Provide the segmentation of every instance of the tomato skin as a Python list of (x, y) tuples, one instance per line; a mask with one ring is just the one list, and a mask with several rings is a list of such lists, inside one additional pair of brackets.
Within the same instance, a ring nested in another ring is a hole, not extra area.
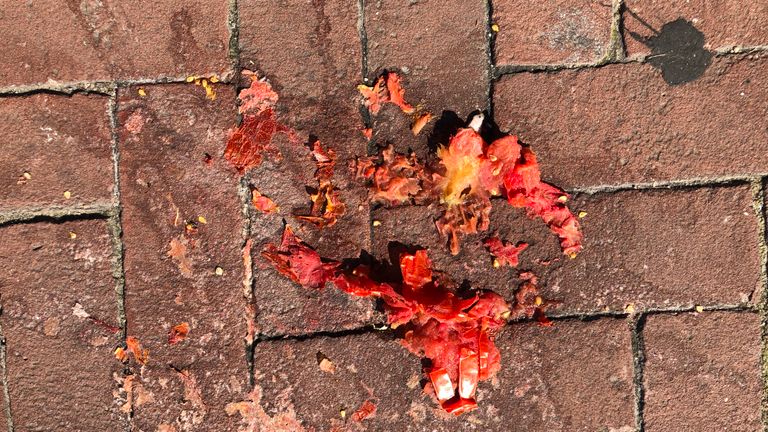
[(459, 385), (459, 396), (464, 399), (469, 399), (473, 397), (477, 388), (479, 375), (479, 360), (478, 355), (475, 351), (462, 347), (460, 360)]
[(458, 416), (467, 412), (469, 412), (477, 408), (477, 402), (473, 399), (455, 398), (446, 402), (441, 405), (443, 409), (447, 412)]
[(436, 395), (439, 401), (442, 402), (446, 401), (454, 397), (455, 393), (449, 374), (443, 367), (432, 371), (429, 374)]

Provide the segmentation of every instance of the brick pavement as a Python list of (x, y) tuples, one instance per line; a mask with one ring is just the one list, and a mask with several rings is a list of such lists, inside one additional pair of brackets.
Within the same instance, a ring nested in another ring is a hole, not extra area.
[[(0, 306), (1, 430), (16, 431), (435, 431), (768, 431), (766, 396), (766, 215), (768, 128), (768, 7), (759, 2), (566, 1), (269, 0), (153, 2), (75, 1), (0, 2), (0, 37), (5, 59), (0, 65)], [(478, 389), (479, 410), (457, 418), (444, 413), (421, 389), (421, 364), (379, 325), (385, 320), (379, 304), (332, 290), (308, 291), (277, 274), (259, 255), (264, 244), (278, 240), (285, 220), (324, 256), (340, 260), (366, 254), (387, 262), (398, 245), (428, 247), (436, 268), (473, 287), (492, 289), (511, 301), (519, 282), (515, 271), (494, 268), (477, 235), (466, 237), (460, 254), (451, 256), (433, 226), (439, 210), (428, 206), (369, 207), (364, 190), (344, 169), (349, 162), (388, 142), (427, 158), (452, 130), (477, 109), (491, 113), (500, 129), (514, 133), (537, 152), (545, 179), (574, 193), (569, 206), (581, 215), (586, 250), (573, 260), (562, 259), (557, 241), (542, 224), (507, 206), (493, 207), (490, 231), (531, 243), (519, 266), (538, 273), (543, 297), (557, 301), (547, 312), (555, 325), (545, 328), (533, 322), (510, 323), (497, 339), (503, 369)], [(241, 69), (258, 70), (279, 92), (278, 115), (303, 138), (316, 137), (340, 155), (334, 180), (349, 210), (336, 226), (322, 231), (292, 219), (290, 210), (305, 206), (313, 168), (306, 149), (294, 149), (241, 176), (222, 159), (228, 130), (238, 122), (236, 91), (246, 85)], [(374, 117), (360, 109), (355, 87), (385, 70), (402, 73), (408, 100), (438, 115), (419, 137), (409, 133), (409, 120), (390, 105)], [(282, 205), (279, 214), (261, 214), (249, 201), (253, 187)], [(368, 400), (376, 401), (376, 415), (358, 422), (351, 415)], [(362, 125), (373, 127), (373, 141), (365, 142)], [(170, 335), (184, 323), (190, 331), (183, 337)], [(334, 370), (319, 367), (321, 359), (331, 360)]]

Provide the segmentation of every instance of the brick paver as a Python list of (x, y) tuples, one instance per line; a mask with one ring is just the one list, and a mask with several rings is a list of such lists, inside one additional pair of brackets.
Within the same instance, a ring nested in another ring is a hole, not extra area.
[(645, 350), (645, 430), (650, 432), (677, 430), (718, 431), (749, 431), (760, 430), (760, 404), (763, 386), (760, 373), (760, 317), (754, 313), (707, 312), (699, 314), (682, 314), (674, 316), (654, 315), (649, 317), (643, 331)]
[[(288, 413), (305, 427), (328, 430), (343, 423), (339, 413), (343, 409), (348, 417), (368, 399), (376, 401), (378, 408), (375, 417), (361, 422), (370, 430), (424, 430), (451, 431), (456, 429), (485, 431), (572, 430), (631, 430), (633, 424), (632, 365), (628, 327), (624, 321), (611, 319), (594, 322), (567, 321), (546, 329), (537, 325), (516, 325), (506, 330), (498, 340), (504, 366), (493, 381), (481, 384), (478, 398), (485, 408), (469, 415), (470, 422), (440, 412), (419, 387), (420, 369), (419, 360), (384, 334), (371, 334), (338, 338), (318, 338), (304, 341), (266, 342), (258, 345), (255, 358), (257, 384), (262, 396), (262, 408), (273, 417)], [(322, 371), (318, 365), (318, 358), (327, 358), (336, 366), (333, 373)]]
[(0, 291), (2, 306), (1, 324), (5, 347), (10, 406), (16, 431), (51, 430), (99, 430), (108, 431), (124, 429), (126, 412), (120, 410), (122, 404), (116, 379), (121, 367), (112, 353), (119, 342), (118, 311), (114, 280), (112, 276), (112, 244), (106, 222), (102, 220), (83, 220), (55, 224), (47, 222), (0, 227)]
[[(234, 430), (234, 420), (223, 412), (224, 406), (246, 394), (248, 372), (244, 355), (246, 330), (246, 305), (242, 284), (243, 279), (241, 202), (237, 193), (238, 176), (223, 158), (226, 130), (235, 122), (234, 97), (231, 87), (216, 86), (217, 100), (209, 100), (202, 89), (191, 84), (145, 87), (143, 97), (134, 86), (121, 92), (119, 100), (121, 175), (125, 253), (125, 308), (129, 335), (137, 338), (150, 353), (148, 363), (139, 372), (137, 381), (148, 395), (143, 404), (136, 399), (133, 408), (133, 422), (138, 429), (154, 430), (162, 424), (174, 425), (178, 430)], [(168, 341), (170, 328), (184, 322), (191, 326), (187, 339), (171, 346)], [(206, 164), (206, 154), (213, 158)]]
[(664, 24), (682, 18), (690, 22), (704, 34), (706, 47), (711, 50), (764, 45), (768, 44), (768, 31), (763, 23), (768, 19), (768, 5), (764, 2), (741, 2), (730, 0), (688, 0), (684, 2), (670, 2), (662, 0), (626, 0), (623, 17), (625, 29), (625, 43), (629, 55), (646, 54), (651, 51), (645, 39), (654, 36), (654, 32), (660, 32)]
[(611, 3), (592, 0), (548, 0), (540, 2), (533, 2), (522, 0), (502, 0), (493, 2), (494, 22), (499, 28), (495, 35), (495, 45), (496, 63), (500, 65), (531, 65), (577, 63), (595, 63), (609, 53), (610, 45), (612, 13)]
[(484, 1), (476, 0), (441, 2), (425, 2), (390, 0), (366, 2), (365, 19), (368, 47), (368, 65), (371, 74), (384, 69), (392, 69), (404, 72), (407, 94), (411, 103), (424, 105), (427, 109), (438, 115), (444, 110), (456, 111), (463, 119), (472, 111), (486, 109), (487, 79), (487, 46), (486, 42), (487, 18)]
[[(729, 57), (715, 60), (703, 77), (691, 83), (673, 87), (663, 81), (660, 73), (650, 66), (632, 64), (547, 74), (525, 73), (502, 77), (495, 86), (494, 101), (496, 118), (501, 127), (517, 134), (537, 152), (547, 178), (564, 187), (756, 174), (765, 172), (768, 137), (767, 129), (758, 126), (768, 106), (767, 59), (752, 60)], [(734, 121), (734, 115), (743, 120)]]
[(559, 302), (552, 310), (560, 313), (610, 310), (621, 311), (630, 304), (637, 308), (659, 308), (748, 303), (760, 284), (759, 235), (750, 186), (626, 192), (575, 196), (570, 205), (575, 212), (585, 212), (582, 221), (585, 238), (585, 250), (572, 260), (562, 255), (557, 240), (540, 221), (527, 218), (522, 210), (512, 208), (501, 200), (494, 202), (489, 232), (467, 237), (462, 243), (462, 251), (455, 257), (450, 255), (433, 222), (439, 215), (439, 211), (427, 212), (419, 206), (376, 211), (372, 216), (382, 224), (374, 229), (375, 254), (380, 260), (396, 260), (399, 253), (398, 244), (428, 248), (437, 268), (448, 273), (454, 280), (467, 280), (473, 287), (492, 289), (510, 298), (518, 283), (515, 272), (507, 267), (496, 269), (492, 268), (492, 258), (480, 242), (495, 232), (505, 241), (529, 243), (530, 247), (521, 254), (520, 270), (531, 270), (540, 276), (543, 296)]
[(227, 28), (228, 4), (226, 0), (209, 1), (185, 0), (170, 3), (145, 0), (126, 2), (49, 0), (21, 3), (11, 0), (5, 0), (0, 3), (0, 37), (4, 60), (0, 66), (0, 80), (3, 86), (37, 83), (140, 78), (150, 78), (199, 74), (224, 73), (230, 69), (228, 54), (229, 35)]
[(630, 304), (637, 308), (649, 307), (656, 308), (731, 305), (757, 301), (752, 295), (760, 286), (759, 233), (749, 185), (733, 187), (627, 192), (576, 197), (571, 206), (587, 213), (583, 221), (585, 236), (585, 249), (576, 259), (558, 263), (545, 278), (546, 294), (565, 303), (560, 307), (566, 310), (598, 310), (602, 307), (617, 311)]
[(0, 167), (0, 211), (23, 207), (35, 208), (50, 205), (78, 205), (100, 203), (108, 205), (112, 197), (113, 175), (110, 124), (108, 114), (108, 97), (99, 95), (75, 94), (71, 96), (54, 95), (41, 93), (25, 97), (17, 96), (0, 99), (0, 147), (2, 153)]
[[(365, 193), (349, 181), (346, 164), (357, 155), (366, 154), (367, 143), (362, 133), (363, 121), (359, 114), (360, 99), (356, 86), (362, 79), (362, 55), (357, 26), (357, 3), (339, 0), (316, 2), (293, 0), (286, 2), (270, 2), (245, 0), (239, 4), (241, 26), (240, 37), (242, 66), (266, 75), (281, 97), (277, 107), (282, 122), (300, 132), (303, 141), (313, 137), (337, 153), (339, 166), (334, 181), (347, 208), (346, 216), (335, 226), (320, 233), (312, 229), (304, 230), (302, 238), (315, 244), (327, 255), (340, 258), (358, 255), (361, 249), (369, 248), (367, 224), (368, 206), (360, 197)], [(253, 185), (266, 195), (279, 197), (284, 214), (290, 215), (299, 209), (308, 207), (310, 200), (305, 188), (318, 185), (312, 177), (314, 170), (309, 152), (289, 147), (280, 150), (291, 155), (276, 166), (266, 166), (252, 175)], [(260, 232), (257, 241), (261, 241), (265, 236)]]
[[(768, 170), (766, 7), (761, 2), (628, 0), (624, 1), (404, 0), (75, 1), (47, 0), (20, 4), (0, 0), (0, 224), (0, 400), (0, 428), (17, 431), (381, 431), (752, 431), (765, 429), (765, 207)], [(425, 362), (398, 343), (408, 326), (386, 329), (382, 300), (352, 297), (333, 287), (305, 290), (282, 275), (260, 255), (266, 244), (279, 242), (286, 225), (323, 257), (343, 262), (344, 272), (358, 259), (394, 263), (403, 249), (426, 248), (436, 270), (456, 282), (459, 289), (491, 289), (513, 303), (523, 270), (535, 273), (551, 327), (528, 319), (508, 324), (496, 337), (502, 365), (496, 377), (479, 385), (476, 410), (458, 417), (448, 414), (423, 390)], [(463, 237), (459, 254), (452, 256), (435, 226), (442, 203), (386, 207), (369, 204), (367, 189), (354, 175), (353, 161), (387, 145), (430, 162), (476, 109), (494, 115), (481, 131), (485, 138), (510, 130), (536, 152), (544, 180), (572, 192), (567, 205), (580, 218), (585, 248), (574, 260), (565, 256), (548, 226), (494, 197), (489, 231)], [(238, 124), (237, 92), (251, 83), (242, 70), (254, 71), (277, 91), (276, 114), (298, 139), (278, 138), (260, 166), (239, 174), (223, 157), (229, 130)], [(307, 213), (318, 181), (309, 145), (316, 139), (337, 154), (332, 181), (347, 209), (335, 225), (321, 229), (296, 217)], [(377, 114), (367, 113), (357, 86), (387, 70), (399, 72), (408, 102), (435, 115), (418, 136), (411, 133), (414, 117), (387, 103)], [(482, 241), (493, 234), (510, 243), (528, 242), (517, 269), (497, 267)], [(268, 215), (253, 207), (249, 187), (276, 201), (280, 211)], [(377, 412), (361, 421), (355, 414), (367, 401)]]

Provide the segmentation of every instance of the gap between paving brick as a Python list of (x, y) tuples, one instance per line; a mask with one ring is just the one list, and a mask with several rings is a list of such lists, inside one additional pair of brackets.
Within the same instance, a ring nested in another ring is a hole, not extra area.
[[(3, 390), (3, 409), (5, 412), (7, 422), (8, 432), (14, 432), (14, 425), (12, 420), (10, 403), (9, 384), (7, 372), (7, 361), (6, 363), (7, 351), (6, 340), (3, 332), (2, 325), (0, 325), (0, 382), (2, 382)], [(0, 305), (0, 314), (2, 314), (2, 309)]]
[(368, 43), (367, 32), (365, 24), (365, 10), (366, 0), (358, 0), (357, 4), (358, 6), (357, 28), (361, 45), (361, 75), (363, 82), (367, 82), (368, 70)]
[(635, 402), (634, 410), (636, 426), (636, 432), (644, 432), (644, 401), (645, 391), (643, 379), (644, 366), (645, 362), (645, 349), (644, 344), (643, 331), (647, 315), (642, 314), (628, 320), (631, 334), (631, 344), (633, 363), (634, 402)]
[(90, 204), (84, 204), (65, 206), (25, 207), (4, 211), (0, 211), (0, 226), (21, 223), (28, 223), (49, 220), (58, 221), (97, 218), (107, 218), (115, 211), (114, 206), (110, 203), (102, 201)]
[[(610, 65), (625, 64), (645, 64), (649, 54), (626, 57), (617, 55), (615, 58), (606, 57), (596, 62), (586, 63), (541, 64), (539, 65), (494, 65), (494, 79), (496, 80), (505, 75), (528, 72), (529, 73), (556, 72), (566, 70), (577, 70), (597, 68)], [(712, 53), (717, 57), (727, 57), (739, 55), (750, 54), (768, 53), (768, 45), (760, 45), (758, 46), (749, 46), (723, 47), (713, 50)], [(621, 49), (623, 53), (623, 43)]]
[(753, 199), (753, 204), (758, 218), (759, 238), (759, 249), (761, 273), (761, 289), (760, 298), (753, 299), (761, 314), (761, 375), (763, 383), (763, 395), (761, 407), (761, 417), (764, 427), (764, 431), (768, 431), (768, 308), (766, 304), (768, 297), (768, 246), (766, 236), (768, 236), (768, 228), (766, 222), (765, 212), (766, 192), (766, 177), (762, 177), (755, 180), (752, 185)]
[[(204, 77), (218, 75), (214, 73), (202, 73), (176, 77), (169, 76), (154, 78), (145, 78), (118, 80), (105, 80), (61, 82), (50, 81), (45, 83), (38, 83), (26, 85), (16, 85), (0, 87), (0, 97), (18, 96), (29, 95), (37, 93), (46, 93), (68, 95), (76, 93), (93, 93), (102, 94), (106, 96), (111, 96), (116, 88), (121, 88), (139, 85), (173, 84), (186, 83), (189, 76)], [(233, 74), (227, 74), (218, 77), (220, 83), (227, 84), (234, 83)]]

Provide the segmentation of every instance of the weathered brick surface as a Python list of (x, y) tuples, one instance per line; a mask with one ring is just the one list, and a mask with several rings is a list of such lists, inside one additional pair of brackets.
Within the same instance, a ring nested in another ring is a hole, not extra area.
[(382, 223), (374, 229), (374, 255), (379, 259), (397, 262), (399, 251), (397, 243), (428, 248), (436, 268), (445, 272), (457, 281), (467, 280), (473, 287), (493, 289), (510, 300), (519, 282), (515, 270), (492, 268), (492, 259), (480, 242), (495, 231), (505, 241), (530, 243), (530, 247), (521, 254), (520, 270), (531, 270), (540, 276), (543, 297), (560, 302), (549, 310), (556, 313), (610, 310), (622, 311), (630, 302), (637, 308), (690, 307), (697, 305), (734, 304), (747, 303), (759, 285), (758, 229), (749, 185), (733, 187), (626, 192), (575, 196), (569, 205), (574, 212), (587, 212), (582, 224), (585, 235), (584, 251), (573, 261), (562, 255), (556, 238), (541, 221), (528, 219), (522, 210), (512, 208), (502, 201), (494, 201), (489, 232), (466, 237), (457, 256), (451, 257), (433, 222), (439, 215), (439, 210), (429, 211), (420, 206), (378, 210), (372, 217)]
[(357, 3), (343, 0), (316, 1), (292, 0), (285, 2), (258, 0), (239, 1), (241, 60), (242, 66), (268, 78), (280, 96), (279, 111), (284, 122), (308, 135), (312, 134), (345, 156), (365, 153), (365, 143), (361, 133), (362, 123), (357, 109), (360, 103), (356, 86), (361, 80), (361, 48), (357, 27)]
[(625, 31), (625, 44), (629, 55), (646, 54), (651, 51), (642, 39), (654, 36), (654, 31), (659, 32), (664, 24), (680, 18), (689, 21), (705, 35), (705, 47), (712, 50), (720, 48), (768, 45), (768, 30), (764, 24), (768, 17), (768, 2), (742, 2), (730, 0), (690, 0), (683, 2), (670, 2), (662, 0), (627, 0), (623, 20)]
[(396, 0), (366, 1), (365, 21), (368, 43), (368, 66), (371, 74), (386, 69), (403, 71), (406, 88), (406, 99), (414, 105), (423, 105), (438, 116), (444, 110), (456, 111), (464, 118), (472, 111), (485, 109), (487, 104), (487, 44), (485, 35), (487, 24), (485, 2), (480, 0), (437, 2), (407, 2)]
[[(45, 94), (36, 94), (24, 97), (8, 97), (0, 99), (0, 173), (0, 210), (22, 207), (36, 207), (51, 205), (91, 204), (97, 202), (109, 203), (112, 195), (113, 172), (111, 154), (111, 144), (108, 114), (108, 98), (104, 96), (79, 94), (64, 96)], [(65, 191), (70, 191), (70, 199), (65, 198)]]
[(706, 312), (701, 314), (655, 315), (648, 317), (644, 330), (645, 352), (644, 384), (645, 388), (645, 430), (650, 432), (678, 430), (714, 431), (749, 431), (762, 430), (760, 418), (760, 403), (763, 386), (760, 373), (760, 317), (754, 313)]
[[(369, 249), (368, 206), (362, 199), (363, 191), (349, 180), (347, 163), (356, 156), (365, 155), (367, 144), (361, 131), (364, 125), (358, 110), (361, 103), (356, 86), (361, 80), (361, 47), (357, 27), (357, 3), (338, 0), (323, 2), (296, 0), (284, 2), (247, 0), (239, 3), (241, 28), (240, 37), (242, 66), (268, 78), (280, 96), (278, 110), (280, 121), (300, 132), (302, 139), (318, 138), (325, 148), (335, 150), (339, 158), (334, 182), (347, 208), (345, 216), (333, 227), (320, 232), (309, 227), (297, 234), (316, 245), (323, 255), (341, 259), (358, 256), (361, 249)], [(308, 150), (287, 144), (281, 150), (285, 160), (259, 170), (251, 176), (251, 184), (266, 195), (272, 194), (286, 216), (309, 209), (310, 199), (306, 187), (318, 187), (313, 175), (315, 168)], [(256, 241), (262, 241), (261, 233), (256, 233)], [(306, 225), (297, 221), (294, 225)]]
[(530, 65), (597, 62), (608, 53), (611, 29), (611, 3), (592, 0), (547, 0), (540, 2), (533, 2), (522, 0), (501, 0), (493, 2), (493, 22), (500, 27), (495, 36), (496, 65)]
[[(338, 338), (320, 338), (303, 341), (264, 342), (258, 345), (255, 358), (257, 390), (261, 393), (261, 408), (273, 418), (289, 413), (305, 427), (328, 430), (343, 423), (339, 413), (345, 409), (350, 430), (362, 429), (348, 418), (368, 399), (376, 400), (377, 415), (362, 422), (363, 430), (442, 431), (465, 430), (501, 431), (556, 430), (629, 430), (633, 423), (632, 366), (628, 329), (622, 320), (603, 320), (594, 322), (565, 321), (548, 330), (536, 325), (516, 325), (504, 331), (497, 342), (502, 354), (502, 369), (494, 380), (480, 384), (478, 398), (481, 409), (463, 417), (456, 418), (441, 411), (420, 388), (421, 362), (384, 333)], [(318, 366), (318, 356), (330, 359), (336, 368), (334, 373), (322, 372)]]
[[(192, 85), (145, 86), (146, 97), (138, 96), (136, 88), (127, 88), (119, 97), (121, 169), (126, 286), (125, 305), (129, 336), (135, 336), (150, 353), (149, 363), (140, 370), (133, 409), (134, 430), (155, 430), (162, 424), (172, 425), (178, 430), (234, 430), (233, 422), (223, 411), (225, 404), (239, 398), (247, 389), (245, 298), (243, 293), (242, 222), (241, 202), (237, 194), (239, 177), (223, 158), (227, 129), (235, 123), (234, 93), (230, 87), (216, 86), (217, 100), (209, 101), (201, 89)], [(169, 346), (168, 335), (171, 327), (183, 322), (189, 323), (191, 330), (186, 341)], [(187, 247), (185, 255), (170, 256), (173, 241), (179, 241)], [(185, 233), (185, 224), (193, 222), (197, 229)], [(185, 381), (177, 370), (187, 372), (190, 379)], [(205, 163), (206, 155), (213, 157), (209, 164)], [(218, 266), (224, 274), (215, 274)]]
[(543, 74), (523, 73), (503, 77), (495, 86), (495, 114), (500, 126), (517, 134), (537, 152), (546, 178), (566, 187), (764, 173), (768, 162), (768, 130), (759, 126), (768, 105), (768, 59), (751, 60), (745, 58), (717, 58), (701, 78), (685, 85), (670, 86), (663, 81), (661, 74), (650, 66), (637, 64), (615, 65), (594, 69)]
[(631, 303), (637, 308), (691, 307), (695, 305), (734, 304), (746, 303), (760, 284), (760, 270), (758, 244), (759, 234), (749, 185), (733, 187), (626, 192), (575, 197), (571, 207), (588, 213), (582, 221), (585, 234), (585, 249), (576, 259), (562, 261), (553, 266), (543, 279), (546, 285), (545, 296), (563, 301), (562, 310), (594, 311), (603, 308), (618, 310)]
[[(374, 304), (371, 300), (351, 297), (330, 286), (322, 290), (314, 290), (303, 288), (277, 272), (260, 254), (267, 243), (279, 244), (286, 223), (291, 226), (297, 236), (317, 249), (321, 256), (340, 260), (359, 257), (362, 242), (368, 250), (370, 231), (368, 219), (367, 204), (363, 207), (364, 219), (345, 216), (333, 227), (320, 229), (290, 217), (296, 209), (305, 209), (310, 201), (305, 185), (313, 184), (312, 175), (315, 169), (305, 148), (295, 152), (283, 151), (285, 157), (280, 161), (267, 160), (250, 174), (251, 182), (263, 194), (280, 205), (279, 213), (265, 214), (251, 207), (251, 224), (254, 285), (254, 297), (258, 308), (257, 317), (258, 331), (265, 335), (305, 334), (320, 331), (334, 331), (357, 328), (383, 319), (374, 309)], [(351, 211), (365, 196), (365, 192), (358, 187), (343, 191), (342, 199), (351, 204)]]
[(114, 280), (111, 273), (112, 247), (106, 222), (101, 219), (74, 222), (23, 224), (0, 227), (0, 290), (3, 311), (0, 321), (6, 346), (10, 404), (16, 431), (59, 430), (84, 430), (116, 431), (124, 429), (125, 414), (121, 412), (118, 385), (113, 375), (122, 368), (112, 354), (119, 341), (119, 330), (117, 326), (117, 300)]
[(498, 385), (486, 386), (487, 395), (480, 403), (497, 409), (496, 417), (501, 420), (493, 423), (496, 430), (533, 431), (600, 431), (604, 430), (626, 432), (634, 430), (633, 369), (629, 329), (625, 321), (617, 319), (603, 319), (594, 321), (569, 320), (556, 322), (550, 329), (535, 324), (511, 325), (497, 341), (502, 357), (502, 369), (498, 375)]
[(519, 282), (516, 271), (507, 267), (497, 269), (493, 268), (493, 258), (481, 242), (495, 233), (503, 240), (515, 243), (522, 241), (529, 243), (529, 248), (520, 255), (520, 269), (541, 269), (540, 262), (558, 258), (560, 253), (557, 239), (551, 235), (544, 224), (526, 217), (524, 211), (510, 208), (504, 201), (496, 200), (491, 215), (491, 226), (488, 231), (463, 238), (460, 253), (454, 257), (449, 253), (447, 242), (438, 233), (434, 223), (440, 216), (441, 209), (434, 207), (407, 206), (388, 209), (382, 208), (375, 211), (371, 217), (381, 224), (373, 229), (374, 246), (371, 253), (379, 260), (397, 264), (403, 248), (427, 248), (435, 269), (446, 272), (455, 282), (467, 281), (473, 288), (491, 289), (511, 299)]
[(224, 0), (213, 1), (184, 0), (171, 3), (146, 0), (119, 2), (45, 0), (21, 4), (12, 0), (3, 0), (0, 5), (3, 12), (0, 16), (0, 49), (4, 54), (4, 60), (0, 66), (0, 81), (4, 85), (42, 83), (49, 81), (73, 81), (121, 78), (146, 78), (211, 73), (221, 74), (229, 70), (228, 49), (229, 37), (227, 27), (228, 2)]

